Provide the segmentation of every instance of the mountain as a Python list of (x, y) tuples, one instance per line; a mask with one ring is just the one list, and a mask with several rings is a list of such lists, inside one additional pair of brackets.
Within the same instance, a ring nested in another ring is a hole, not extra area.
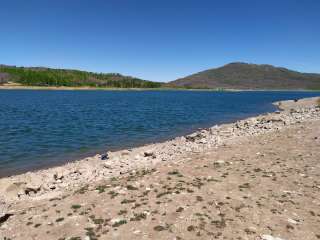
[(162, 86), (162, 83), (143, 80), (141, 79), (114, 73), (97, 73), (75, 70), (46, 68), (40, 67), (18, 67), (14, 66), (0, 65), (0, 85), (5, 83), (12, 82), (28, 86), (56, 86), (79, 87), (99, 87), (122, 88), (157, 88)]
[(279, 67), (275, 67), (271, 65), (261, 65), (237, 62), (231, 63), (221, 67), (204, 71), (170, 82), (165, 86), (169, 87), (192, 88), (239, 89), (311, 89), (309, 90), (320, 89), (320, 74), (302, 73)]

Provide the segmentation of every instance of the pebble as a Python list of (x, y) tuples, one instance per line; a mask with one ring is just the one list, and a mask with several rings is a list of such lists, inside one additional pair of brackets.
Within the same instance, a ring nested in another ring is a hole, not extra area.
[(274, 237), (270, 235), (262, 235), (261, 238), (263, 240), (285, 240), (283, 239), (278, 237)]
[(136, 234), (140, 234), (142, 232), (140, 230), (136, 230), (132, 233)]
[(298, 224), (298, 222), (297, 221), (290, 218), (288, 218), (288, 222), (294, 224)]

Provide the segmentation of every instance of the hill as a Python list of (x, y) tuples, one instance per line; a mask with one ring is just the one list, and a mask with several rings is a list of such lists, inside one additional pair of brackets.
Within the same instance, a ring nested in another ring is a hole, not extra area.
[(122, 88), (157, 88), (163, 85), (162, 83), (143, 80), (141, 79), (114, 73), (97, 73), (75, 70), (46, 68), (38, 67), (19, 67), (3, 65), (0, 65), (0, 85), (10, 82), (17, 83), (28, 86), (55, 86), (78, 87), (99, 87)]
[(311, 90), (320, 89), (320, 74), (302, 73), (279, 67), (275, 67), (271, 65), (261, 65), (235, 62), (237, 63), (231, 63), (221, 67), (200, 72), (168, 83), (167, 86), (171, 87), (188, 88), (206, 88), (239, 89), (309, 89)]

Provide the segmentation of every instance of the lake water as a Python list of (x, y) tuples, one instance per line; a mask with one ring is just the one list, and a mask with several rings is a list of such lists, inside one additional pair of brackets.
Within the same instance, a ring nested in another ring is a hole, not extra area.
[(0, 90), (0, 176), (6, 176), (27, 171), (59, 164), (109, 150), (113, 150), (166, 140), (181, 135), (189, 133), (200, 127), (205, 127), (224, 122), (228, 122), (262, 113), (274, 111), (275, 107), (270, 103), (280, 100), (319, 96), (320, 92), (221, 92), (199, 91), (55, 91), (33, 90)]

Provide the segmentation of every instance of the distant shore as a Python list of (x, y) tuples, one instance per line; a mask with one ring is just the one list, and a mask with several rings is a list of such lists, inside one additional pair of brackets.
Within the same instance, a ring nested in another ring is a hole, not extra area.
[(320, 92), (320, 89), (318, 90), (302, 89), (219, 89), (203, 89), (193, 88), (195, 89), (189, 88), (164, 88), (166, 87), (160, 88), (121, 88), (99, 87), (91, 87), (87, 86), (81, 87), (54, 86), (28, 86), (16, 84), (11, 84), (7, 85), (0, 85), (0, 90), (55, 90), (72, 91), (76, 90), (91, 91), (95, 91), (99, 90), (104, 91), (201, 91), (224, 92), (231, 92), (254, 91), (289, 91), (287, 92), (295, 91), (316, 92)]
[(68, 91), (79, 90), (85, 90), (83, 91), (90, 90), (101, 90), (108, 91), (108, 90), (112, 91), (116, 90), (120, 91), (127, 90), (134, 90), (138, 91), (145, 90), (159, 90), (159, 88), (112, 88), (92, 87), (74, 87), (60, 86), (62, 87), (54, 86), (28, 86), (18, 85), (10, 86), (0, 85), (0, 91), (1, 89), (6, 90), (64, 90)]

